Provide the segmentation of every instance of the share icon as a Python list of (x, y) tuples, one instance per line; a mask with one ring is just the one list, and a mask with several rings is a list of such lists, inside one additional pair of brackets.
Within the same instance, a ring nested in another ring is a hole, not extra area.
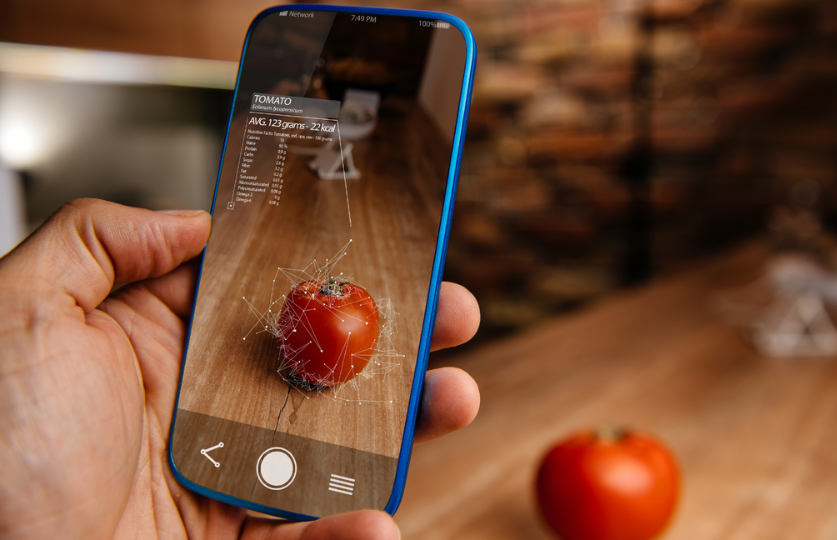
[(220, 465), (220, 463), (216, 461), (211, 457), (210, 457), (208, 453), (216, 449), (224, 447), (224, 443), (221, 442), (216, 445), (212, 447), (205, 449), (201, 449), (200, 453), (212, 462), (217, 469)]

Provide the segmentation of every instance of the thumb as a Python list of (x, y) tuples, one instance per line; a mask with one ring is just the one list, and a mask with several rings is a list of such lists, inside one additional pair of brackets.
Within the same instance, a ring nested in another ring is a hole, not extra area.
[(18, 279), (39, 281), (69, 294), (85, 312), (91, 311), (103, 301), (114, 285), (164, 275), (201, 252), (208, 238), (210, 227), (210, 214), (201, 211), (154, 212), (93, 199), (82, 199), (71, 202), (60, 209), (14, 251), (0, 261), (0, 271), (18, 273)]

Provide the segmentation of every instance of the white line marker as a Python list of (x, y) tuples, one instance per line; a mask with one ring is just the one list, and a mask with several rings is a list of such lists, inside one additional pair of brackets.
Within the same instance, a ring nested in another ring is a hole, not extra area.
[(332, 473), (328, 490), (335, 492), (352, 496), (354, 487), (355, 479), (333, 474)]

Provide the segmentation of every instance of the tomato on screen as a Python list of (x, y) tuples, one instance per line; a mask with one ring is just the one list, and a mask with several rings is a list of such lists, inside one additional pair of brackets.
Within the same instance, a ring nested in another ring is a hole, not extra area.
[(354, 379), (366, 366), (374, 354), (379, 332), (379, 315), (376, 303), (366, 290), (357, 285), (336, 279), (332, 279), (324, 283), (319, 281), (306, 281), (296, 285), (287, 297), (280, 316), (278, 329), (280, 346), (285, 360), (295, 375), (307, 383), (316, 386), (331, 387)]

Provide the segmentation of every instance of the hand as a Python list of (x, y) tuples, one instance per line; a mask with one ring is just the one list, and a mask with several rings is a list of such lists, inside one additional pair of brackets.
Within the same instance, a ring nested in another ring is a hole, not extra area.
[[(389, 515), (371, 510), (338, 515), (307, 523), (293, 523), (250, 516), (243, 510), (204, 498), (181, 487), (171, 476), (166, 458), (169, 430), (196, 275), (195, 263), (185, 263), (200, 253), (209, 235), (210, 219), (205, 212), (156, 213), (88, 199), (71, 203), (54, 215), (26, 241), (0, 261), (0, 529), (0, 538), (165, 538), (394, 539), (401, 536)], [(463, 427), (473, 419), (480, 403), (476, 383), (461, 370), (446, 368), (428, 372), (416, 439), (428, 440)], [(442, 287), (433, 349), (458, 345), (473, 336), (480, 318), (476, 302), (463, 287), (445, 282)], [(111, 294), (115, 284), (130, 283)]]

